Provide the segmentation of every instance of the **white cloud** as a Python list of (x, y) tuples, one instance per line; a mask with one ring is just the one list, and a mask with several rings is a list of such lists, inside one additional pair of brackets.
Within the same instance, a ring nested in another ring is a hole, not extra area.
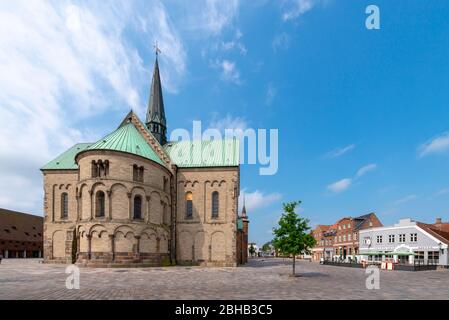
[(355, 149), (356, 145), (355, 144), (351, 144), (344, 147), (336, 149), (326, 154), (326, 158), (336, 158), (341, 156)]
[(217, 61), (215, 63), (215, 67), (220, 69), (221, 71), (221, 78), (223, 81), (232, 83), (238, 85), (242, 84), (241, 78), (240, 77), (240, 73), (236, 66), (235, 62), (234, 62), (224, 59), (225, 60)]
[(228, 114), (224, 117), (220, 117), (216, 114), (215, 113), (208, 127), (209, 128), (217, 129), (222, 132), (226, 129), (240, 129), (243, 131), (248, 128), (248, 126), (247, 122), (244, 118), (240, 117), (234, 117), (229, 114)]
[(327, 188), (328, 190), (334, 193), (340, 193), (348, 189), (352, 183), (352, 179), (350, 178), (345, 178), (328, 185)]
[(422, 157), (433, 154), (439, 154), (447, 152), (449, 149), (449, 132), (445, 132), (421, 145), (418, 149), (419, 153), (419, 156)]
[(367, 173), (371, 171), (376, 170), (377, 166), (376, 164), (370, 164), (363, 167), (358, 170), (356, 176), (357, 178), (361, 177)]
[(295, 19), (309, 11), (320, 1), (318, 0), (293, 0), (291, 1), (287, 1), (285, 7), (286, 5), (286, 8), (281, 18), (285, 21), (291, 20)]
[(256, 189), (254, 192), (247, 192), (246, 189), (243, 189), (240, 194), (239, 199), (239, 212), (240, 214), (243, 204), (243, 197), (245, 197), (245, 204), (248, 214), (255, 213), (256, 210), (266, 207), (281, 199), (282, 195), (279, 193), (265, 193)]
[(238, 0), (206, 0), (205, 3), (201, 3), (202, 9), (200, 17), (197, 16), (196, 19), (200, 18), (200, 25), (202, 29), (209, 32), (214, 35), (219, 34), (226, 26), (230, 25), (238, 12), (239, 2)]
[(351, 186), (353, 182), (360, 178), (369, 172), (374, 170), (378, 167), (377, 166), (376, 164), (370, 164), (362, 167), (358, 170), (353, 178), (345, 178), (335, 182), (327, 186), (328, 190), (334, 193), (340, 193), (346, 190)]
[(395, 201), (394, 203), (395, 205), (399, 205), (407, 203), (416, 199), (417, 199), (417, 196), (414, 194), (410, 194), (412, 195), (409, 195)]
[[(106, 110), (121, 108), (125, 112), (131, 108), (142, 112), (145, 104), (139, 95), (140, 88), (149, 86), (149, 67), (145, 68), (138, 52), (125, 37), (125, 29), (132, 29), (136, 37), (143, 36), (147, 42), (150, 34), (158, 34), (162, 48), (169, 48), (161, 62), (175, 66), (170, 70), (179, 77), (185, 72), (185, 54), (180, 40), (171, 26), (163, 5), (155, 0), (150, 10), (145, 10), (125, 1), (112, 3), (92, 2), (76, 6), (69, 1), (48, 2), (44, 1), (0, 2), (0, 118), (2, 122), (0, 129), (0, 188), (0, 205), (14, 209), (42, 212), (42, 176), (38, 169), (74, 143), (91, 140), (91, 135), (82, 133), (78, 127), (82, 120), (102, 113)], [(149, 21), (139, 23), (140, 30), (134, 30), (138, 15), (144, 15)], [(167, 80), (166, 84), (175, 89), (175, 81)], [(28, 191), (25, 203), (22, 196), (25, 189)], [(166, 73), (164, 78), (170, 78), (171, 73)], [(150, 31), (144, 32), (145, 26)]]

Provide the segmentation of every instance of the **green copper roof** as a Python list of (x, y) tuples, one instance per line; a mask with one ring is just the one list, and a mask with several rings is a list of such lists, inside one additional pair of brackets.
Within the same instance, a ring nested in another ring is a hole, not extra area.
[(201, 141), (185, 141), (169, 142), (163, 146), (164, 148), (172, 160), (177, 166), (186, 168), (191, 167), (214, 167), (239, 166), (239, 140), (235, 139)]
[(154, 161), (164, 166), (163, 162), (147, 142), (134, 125), (133, 123), (126, 123), (118, 128), (118, 129), (85, 149), (88, 150), (111, 150), (125, 152), (141, 156)]
[(78, 169), (78, 165), (75, 162), (75, 155), (89, 147), (92, 143), (80, 143), (75, 145), (60, 155), (55, 159), (46, 164), (41, 170), (64, 170), (71, 169), (75, 170)]

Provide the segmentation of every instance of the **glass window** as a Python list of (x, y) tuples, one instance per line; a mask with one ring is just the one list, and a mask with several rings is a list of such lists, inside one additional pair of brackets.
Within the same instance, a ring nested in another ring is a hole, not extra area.
[(382, 242), (383, 238), (382, 240), (382, 235), (378, 235), (377, 238), (377, 243), (382, 243)]
[(216, 191), (215, 190), (212, 194), (212, 218), (217, 218), (219, 214), (219, 193)]
[(348, 241), (351, 241), (351, 234), (348, 234)]
[(413, 242), (417, 242), (417, 233), (411, 233), (410, 236), (410, 241)]
[(438, 264), (439, 262), (439, 252), (437, 251), (429, 251), (428, 254), (428, 263), (431, 264)]
[(68, 194), (66, 193), (62, 193), (61, 198), (61, 218), (64, 219), (68, 217)]
[(401, 243), (405, 243), (405, 241), (406, 235), (404, 234), (399, 234), (399, 242)]
[(105, 195), (103, 191), (98, 191), (96, 195), (96, 217), (104, 217), (105, 215)]
[(420, 263), (424, 262), (424, 251), (419, 251), (415, 253), (415, 262), (422, 262)]
[(134, 198), (134, 203), (133, 218), (136, 219), (142, 219), (142, 198), (140, 195), (136, 195)]
[(186, 195), (186, 218), (192, 218), (193, 216), (193, 196), (191, 192), (187, 192)]
[(395, 235), (389, 235), (389, 243), (394, 243), (395, 241)]

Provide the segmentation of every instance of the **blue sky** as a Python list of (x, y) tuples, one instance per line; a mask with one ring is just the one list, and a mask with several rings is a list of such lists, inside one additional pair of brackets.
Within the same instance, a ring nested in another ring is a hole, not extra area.
[[(391, 224), (404, 216), (431, 222), (438, 216), (448, 221), (449, 207), (449, 60), (447, 56), (449, 49), (449, 3), (442, 1), (285, 0), (281, 1), (132, 1), (90, 2), (70, 1), (41, 2), (35, 1), (0, 2), (0, 173), (0, 206), (42, 215), (42, 178), (38, 168), (76, 142), (94, 141), (114, 129), (131, 107), (144, 118), (154, 58), (153, 44), (157, 40), (162, 51), (160, 62), (169, 130), (176, 128), (192, 128), (192, 120), (201, 120), (204, 126), (279, 129), (279, 170), (275, 176), (259, 176), (259, 166), (242, 165), (240, 186), (245, 190), (250, 221), (250, 240), (261, 243), (271, 239), (270, 231), (281, 214), (281, 202), (302, 199), (301, 214), (309, 218), (312, 224), (331, 224), (341, 217), (376, 212), (384, 224)], [(370, 3), (380, 7), (381, 30), (365, 29), (365, 9)]]

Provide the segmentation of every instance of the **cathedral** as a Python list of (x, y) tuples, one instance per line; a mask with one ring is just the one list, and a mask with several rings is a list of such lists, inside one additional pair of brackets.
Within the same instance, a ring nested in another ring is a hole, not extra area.
[(177, 265), (234, 266), (247, 262), (248, 222), (245, 205), (238, 215), (238, 201), (240, 189), (239, 143), (237, 139), (201, 141), (167, 141), (167, 129), (157, 51), (156, 56), (145, 123), (131, 110), (114, 131), (94, 143), (78, 143), (41, 168), (44, 185), (44, 263), (75, 263), (81, 266), (106, 267), (133, 267)]

